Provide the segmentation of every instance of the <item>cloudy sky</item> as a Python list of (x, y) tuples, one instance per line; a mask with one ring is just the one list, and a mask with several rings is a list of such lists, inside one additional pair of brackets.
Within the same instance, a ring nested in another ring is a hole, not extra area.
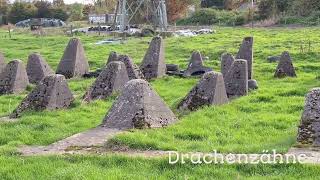
[[(87, 4), (93, 2), (93, 0), (65, 0), (63, 1), (67, 4), (71, 4), (76, 2), (79, 3)], [(11, 0), (9, 1), (13, 2), (16, 0)], [(27, 1), (33, 1), (31, 0), (24, 0)], [(53, 1), (51, 0), (47, 0), (51, 2)]]
[(67, 4), (71, 4), (76, 2), (79, 3), (87, 4), (92, 2), (93, 1), (83, 0), (65, 0), (63, 1)]

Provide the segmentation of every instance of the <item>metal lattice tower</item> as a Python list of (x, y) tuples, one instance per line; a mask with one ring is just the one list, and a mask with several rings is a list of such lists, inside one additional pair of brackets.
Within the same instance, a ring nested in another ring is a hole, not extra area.
[(120, 24), (120, 31), (124, 32), (126, 28), (134, 17), (142, 7), (142, 6), (146, 7), (151, 10), (151, 11), (153, 18), (153, 25), (160, 28), (161, 31), (166, 31), (167, 29), (168, 24), (167, 19), (167, 14), (165, 0), (135, 0), (130, 2), (127, 0), (118, 0), (117, 14), (118, 12), (120, 16), (119, 26)]

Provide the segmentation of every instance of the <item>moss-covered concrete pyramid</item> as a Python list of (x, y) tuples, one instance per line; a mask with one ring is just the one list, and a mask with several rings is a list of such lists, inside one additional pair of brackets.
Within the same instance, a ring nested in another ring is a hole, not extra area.
[(248, 93), (248, 78), (247, 61), (245, 60), (235, 60), (230, 69), (226, 75), (225, 79), (225, 83), (227, 94), (229, 98), (233, 98), (247, 95)]
[(2, 71), (3, 72), (6, 66), (5, 59), (4, 55), (0, 52), (0, 75)]
[(119, 61), (123, 62), (125, 64), (127, 72), (128, 75), (130, 80), (135, 79), (144, 79), (144, 75), (143, 74), (139, 68), (133, 61), (129, 56), (125, 55), (119, 55), (115, 52), (111, 52), (109, 56), (107, 64), (111, 63), (109, 62)]
[(195, 75), (202, 75), (207, 72), (212, 71), (212, 69), (204, 66), (204, 65), (201, 53), (198, 51), (194, 51), (191, 56), (190, 61), (187, 68), (184, 72), (183, 76), (186, 77), (192, 76)]
[(221, 73), (223, 74), (224, 78), (230, 69), (232, 65), (235, 60), (235, 59), (232, 54), (228, 53), (224, 53), (223, 55), (222, 53), (221, 60)]
[(179, 104), (178, 107), (179, 110), (189, 110), (191, 111), (196, 110), (201, 107), (207, 105), (207, 106), (212, 105), (220, 105), (228, 102), (228, 98), (226, 92), (223, 76), (221, 73), (213, 72), (208, 72), (204, 74), (199, 82), (188, 94)]
[(281, 57), (276, 70), (274, 76), (275, 77), (280, 78), (288, 76), (291, 77), (296, 77), (295, 69), (294, 68), (291, 57), (289, 53), (289, 52), (286, 51), (282, 53)]
[(38, 83), (47, 76), (50, 75), (54, 74), (54, 72), (50, 67), (48, 64), (40, 54), (36, 53), (33, 53), (29, 55), (27, 65), (27, 72), (30, 84), (31, 83), (36, 84)]
[(145, 78), (148, 80), (155, 78), (163, 77), (166, 73), (165, 55), (165, 51), (163, 39), (158, 36), (153, 38), (141, 64), (140, 68)]
[(10, 116), (10, 118), (15, 118), (20, 117), (23, 112), (30, 110), (39, 111), (47, 109), (48, 110), (53, 110), (58, 109), (65, 108), (69, 107), (74, 100), (74, 98), (69, 88), (66, 80), (64, 76), (59, 74), (57, 75), (50, 75), (44, 78), (37, 86), (21, 103), (14, 111)]
[(155, 128), (167, 126), (170, 124), (174, 123), (177, 119), (174, 114), (170, 109), (154, 90), (151, 87), (149, 83), (144, 80), (139, 79), (135, 79), (128, 82), (125, 86), (122, 92), (104, 119), (102, 125), (109, 128), (125, 129), (138, 128)]
[(301, 119), (300, 125), (299, 125), (297, 141), (302, 144), (313, 146), (320, 146), (320, 88), (314, 88), (308, 93), (306, 97), (304, 110)]
[(96, 80), (84, 96), (84, 100), (88, 102), (93, 100), (100, 99), (104, 99), (110, 96), (115, 92), (120, 92), (123, 88), (125, 84), (129, 81), (129, 79), (126, 68), (124, 63), (119, 61), (114, 61), (116, 62), (110, 62), (106, 67), (100, 74)]
[(242, 44), (236, 57), (236, 59), (242, 59), (247, 61), (248, 71), (248, 79), (252, 79), (253, 77), (253, 45), (254, 41), (253, 37), (245, 37), (243, 40)]
[(64, 52), (64, 54), (60, 62), (56, 71), (57, 74), (61, 74), (64, 75), (67, 79), (75, 77), (80, 77), (84, 75), (89, 73), (89, 65), (86, 58), (84, 49), (80, 40), (81, 39), (74, 38), (69, 41), (69, 42)]
[(26, 88), (29, 83), (29, 82), (25, 66), (21, 60), (14, 60), (10, 62), (9, 62), (5, 69), (3, 71), (0, 75), (0, 95), (7, 94), (13, 94), (23, 92)]

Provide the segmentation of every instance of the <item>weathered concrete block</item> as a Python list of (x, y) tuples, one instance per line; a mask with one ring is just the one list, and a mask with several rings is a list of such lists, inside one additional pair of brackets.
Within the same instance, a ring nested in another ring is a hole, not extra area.
[(236, 59), (242, 59), (247, 60), (248, 68), (248, 79), (252, 79), (253, 77), (253, 41), (253, 37), (245, 37), (239, 50), (238, 55), (237, 53)]
[(25, 66), (21, 60), (14, 60), (10, 62), (9, 62), (5, 69), (4, 70), (0, 75), (0, 95), (7, 94), (14, 94), (23, 92), (26, 88), (29, 83), (29, 82)]
[(6, 66), (5, 59), (4, 55), (0, 52), (0, 74), (3, 72)]
[(163, 77), (166, 73), (165, 54), (164, 42), (163, 41), (161, 37), (158, 36), (153, 38), (147, 51), (140, 67), (141, 70), (145, 78), (148, 80), (155, 78)]
[(109, 128), (127, 129), (136, 128), (154, 128), (163, 127), (173, 123), (177, 120), (174, 114), (166, 104), (145, 80), (137, 79), (128, 82), (125, 86), (122, 92), (113, 105), (104, 119), (102, 125)]
[(200, 52), (198, 51), (194, 51), (191, 56), (189, 64), (187, 68), (184, 72), (183, 76), (186, 77), (197, 75), (202, 75), (207, 72), (212, 71), (212, 69), (207, 67), (204, 67), (203, 62), (203, 60)]
[(27, 65), (27, 72), (30, 84), (31, 83), (36, 84), (40, 82), (45, 77), (49, 75), (55, 74), (54, 72), (43, 58), (40, 54), (35, 53), (31, 53), (33, 54), (29, 55)]
[(145, 78), (142, 72), (136, 64), (134, 64), (132, 60), (129, 56), (125, 55), (120, 55), (118, 59), (120, 61), (124, 63), (126, 67), (127, 71), (127, 73), (129, 77), (130, 80), (135, 79), (143, 79)]
[(224, 53), (223, 55), (222, 53), (221, 60), (221, 73), (223, 74), (224, 78), (230, 69), (232, 65), (235, 60), (235, 59), (232, 54), (228, 53)]
[(301, 118), (300, 124), (298, 129), (298, 133), (297, 140), (299, 143), (314, 146), (320, 146), (320, 88), (314, 88), (308, 93), (306, 97), (304, 111)]
[(245, 60), (236, 60), (232, 65), (224, 80), (225, 80), (225, 83), (227, 94), (229, 98), (233, 98), (241, 96), (244, 96), (248, 94), (248, 80), (247, 61)]
[(65, 108), (69, 107), (74, 100), (73, 96), (69, 88), (66, 80), (63, 75), (50, 75), (45, 77), (42, 81), (38, 83), (37, 87), (28, 95), (14, 111), (10, 116), (10, 118), (16, 118), (20, 117), (23, 112), (33, 110), (33, 111), (52, 110), (58, 109)]
[(136, 64), (135, 65), (133, 61), (129, 56), (125, 55), (119, 55), (115, 52), (111, 52), (108, 59), (108, 63), (116, 61), (120, 61), (124, 63), (126, 67), (127, 73), (129, 77), (130, 80), (135, 79), (144, 79), (144, 76), (142, 72)]
[(81, 42), (80, 39), (74, 38), (69, 41), (69, 42), (64, 52), (64, 54), (58, 66), (56, 73), (64, 75), (67, 79), (75, 77), (81, 77), (85, 74), (89, 74), (89, 65), (85, 56), (85, 52)]
[(105, 69), (101, 72), (99, 76), (90, 88), (86, 93), (83, 98), (85, 101), (89, 102), (93, 100), (100, 99), (104, 99), (110, 96), (114, 93), (116, 92), (120, 92), (124, 86), (129, 80), (129, 79), (126, 68), (124, 63), (119, 61), (114, 61), (116, 62), (110, 62)]
[(167, 71), (172, 71), (179, 72), (180, 70), (179, 69), (179, 65), (173, 64), (166, 64), (166, 67)]
[(275, 73), (274, 76), (275, 77), (280, 78), (288, 76), (291, 77), (296, 77), (295, 69), (294, 69), (291, 58), (289, 52), (286, 51), (282, 53), (280, 60)]
[(118, 61), (119, 55), (118, 56), (117, 52), (111, 52), (109, 55), (107, 62), (107, 64), (106, 65), (110, 63), (110, 62), (117, 61)]
[(251, 79), (249, 80), (248, 81), (248, 88), (249, 90), (253, 90), (258, 89), (258, 84), (256, 80), (252, 79)]
[(179, 110), (188, 110), (193, 111), (203, 106), (216, 105), (220, 105), (228, 102), (228, 98), (226, 92), (224, 80), (223, 76), (221, 73), (213, 72), (208, 72), (204, 74), (199, 82), (188, 94), (179, 104), (178, 107)]

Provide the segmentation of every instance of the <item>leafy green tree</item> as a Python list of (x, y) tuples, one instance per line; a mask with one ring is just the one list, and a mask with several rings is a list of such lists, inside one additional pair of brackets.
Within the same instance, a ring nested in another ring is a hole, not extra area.
[(294, 14), (301, 16), (308, 16), (315, 12), (316, 11), (320, 11), (320, 1), (318, 0), (294, 0), (292, 9)]
[(0, 25), (3, 24), (7, 24), (7, 14), (9, 10), (9, 4), (7, 0), (0, 0)]
[(84, 6), (82, 12), (85, 17), (88, 17), (89, 14), (95, 11), (95, 7), (91, 4), (87, 4), (85, 5)]
[(16, 23), (20, 21), (25, 20), (27, 19), (36, 17), (37, 9), (32, 3), (18, 2), (14, 2), (12, 6), (8, 16), (10, 22), (12, 23)]
[[(294, 0), (261, 0), (258, 6), (259, 10), (259, 15), (261, 19), (265, 19), (270, 17), (272, 16), (276, 16), (283, 12), (287, 12), (291, 10), (291, 5), (293, 1)], [(302, 0), (298, 0), (300, 1)]]
[(51, 3), (47, 1), (36, 1), (34, 4), (36, 8), (37, 6), (37, 17), (40, 18), (48, 18), (52, 17), (51, 10), (50, 12), (51, 4)]
[(83, 12), (82, 14), (83, 8), (83, 4), (77, 3), (73, 3), (75, 4), (72, 4), (68, 7), (69, 9), (70, 20), (73, 21), (78, 21), (83, 19)]
[(9, 8), (9, 4), (7, 0), (0, 0), (0, 15), (6, 15), (8, 12)]
[(61, 21), (65, 21), (68, 20), (69, 16), (65, 10), (60, 8), (54, 8), (50, 9), (51, 13), (49, 14), (51, 14), (53, 18), (63, 20)]

